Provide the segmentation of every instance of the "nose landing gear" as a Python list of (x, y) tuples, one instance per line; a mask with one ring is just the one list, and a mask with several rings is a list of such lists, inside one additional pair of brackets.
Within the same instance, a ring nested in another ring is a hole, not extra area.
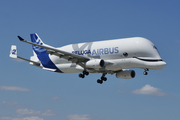
[(142, 73), (145, 75), (149, 74), (148, 73), (147, 71), (149, 71), (149, 69), (143, 69), (146, 70)]

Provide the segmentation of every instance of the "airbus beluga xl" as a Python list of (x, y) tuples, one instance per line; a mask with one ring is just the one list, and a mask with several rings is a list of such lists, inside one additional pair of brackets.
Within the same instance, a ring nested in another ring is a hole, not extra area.
[(101, 84), (107, 80), (106, 75), (111, 73), (111, 75), (115, 74), (117, 78), (121, 78), (128, 79), (135, 77), (135, 70), (129, 70), (129, 68), (139, 68), (144, 69), (144, 75), (148, 74), (149, 69), (161, 69), (166, 66), (166, 62), (163, 61), (160, 56), (157, 47), (150, 41), (144, 38), (140, 37), (126, 38), (92, 42), (84, 43), (72, 44), (57, 48), (48, 45), (44, 43), (36, 33), (33, 34), (30, 34), (31, 42), (26, 40), (19, 36), (18, 37), (20, 41), (27, 43), (32, 45), (33, 53), (34, 55), (27, 59), (17, 56), (17, 49), (15, 45), (11, 45), (10, 57), (17, 58), (30, 62), (31, 65), (47, 70), (60, 73), (79, 73), (80, 71), (79, 77), (82, 78), (89, 75), (89, 73), (100, 73), (102, 74), (101, 78), (96, 81)]

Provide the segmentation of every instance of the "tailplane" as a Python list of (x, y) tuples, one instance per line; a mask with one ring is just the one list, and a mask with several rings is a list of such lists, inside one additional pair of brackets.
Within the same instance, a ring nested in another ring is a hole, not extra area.
[(12, 45), (11, 48), (9, 57), (10, 56), (12, 58), (17, 58), (17, 49), (16, 45)]
[(30, 64), (36, 66), (40, 67), (40, 63), (36, 56), (32, 56), (30, 60), (25, 58), (23, 58), (17, 55), (17, 49), (16, 45), (12, 45), (11, 48), (9, 57), (10, 56), (12, 58), (16, 58), (24, 60), (30, 62)]

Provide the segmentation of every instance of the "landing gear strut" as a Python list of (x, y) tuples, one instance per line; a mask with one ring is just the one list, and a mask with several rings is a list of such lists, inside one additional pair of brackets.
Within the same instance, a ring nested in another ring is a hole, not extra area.
[(143, 69), (146, 70), (142, 73), (145, 75), (149, 74), (148, 73), (147, 71), (149, 71), (149, 69)]
[(80, 73), (79, 76), (80, 78), (84, 78), (86, 74), (87, 77), (89, 74), (89, 72), (85, 71), (82, 72), (84, 73)]
[(100, 80), (99, 78), (97, 81), (97, 83), (102, 84), (104, 82), (102, 81), (107, 81), (107, 78), (105, 77), (106, 73), (103, 73)]

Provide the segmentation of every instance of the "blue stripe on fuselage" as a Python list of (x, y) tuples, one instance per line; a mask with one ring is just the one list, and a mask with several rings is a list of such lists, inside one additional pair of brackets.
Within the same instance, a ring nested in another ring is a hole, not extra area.
[[(48, 53), (46, 52), (47, 50), (43, 48), (33, 45), (32, 46), (32, 47), (36, 54), (38, 58), (41, 62), (41, 63), (44, 67), (52, 69), (56, 69), (55, 73), (56, 72), (60, 72), (61, 73), (63, 72), (59, 70), (51, 60)], [(38, 34), (31, 34), (30, 37), (31, 37), (31, 41), (34, 43), (41, 45), (43, 45), (43, 43), (41, 39), (36, 35)]]
[(50, 54), (46, 53), (46, 50), (45, 52), (39, 53), (37, 56), (39, 60), (40, 60), (42, 65), (47, 68), (56, 69), (55, 73), (56, 72), (58, 72), (63, 73), (63, 72), (59, 70), (51, 60), (49, 57), (49, 55)]

